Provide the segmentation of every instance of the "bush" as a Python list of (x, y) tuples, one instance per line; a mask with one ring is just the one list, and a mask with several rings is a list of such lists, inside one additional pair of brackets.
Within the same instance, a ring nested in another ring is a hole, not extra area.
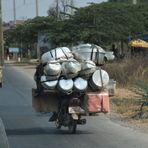
[(110, 77), (116, 80), (118, 84), (122, 86), (126, 86), (130, 84), (134, 84), (138, 82), (138, 81), (146, 83), (148, 83), (148, 59), (145, 55), (145, 57), (141, 56), (135, 56), (137, 57), (133, 57), (130, 59), (124, 59), (123, 61), (119, 62), (115, 62), (110, 64), (106, 64), (104, 67), (105, 70), (109, 73)]

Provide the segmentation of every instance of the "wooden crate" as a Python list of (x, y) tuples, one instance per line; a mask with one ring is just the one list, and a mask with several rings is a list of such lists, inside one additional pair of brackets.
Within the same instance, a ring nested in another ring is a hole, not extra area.
[(37, 112), (53, 112), (58, 110), (59, 96), (56, 94), (49, 92), (45, 91), (41, 94), (38, 96), (36, 96), (35, 91), (35, 89), (32, 89), (32, 106), (35, 110)]

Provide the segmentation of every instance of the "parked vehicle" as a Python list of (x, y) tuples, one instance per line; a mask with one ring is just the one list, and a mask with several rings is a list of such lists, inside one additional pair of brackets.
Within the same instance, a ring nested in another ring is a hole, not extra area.
[(105, 51), (104, 61), (106, 62), (111, 61), (113, 61), (115, 58), (114, 52), (109, 51)]
[[(105, 62), (114, 60), (115, 58), (114, 52), (106, 51), (104, 49), (97, 45), (91, 44), (81, 44), (77, 46), (74, 46), (72, 49), (72, 51), (77, 52), (81, 55), (81, 57), (87, 60), (91, 60), (95, 62), (96, 62), (96, 59), (98, 63), (98, 60), (100, 65), (105, 63)], [(98, 49), (99, 53), (97, 55), (97, 51)]]

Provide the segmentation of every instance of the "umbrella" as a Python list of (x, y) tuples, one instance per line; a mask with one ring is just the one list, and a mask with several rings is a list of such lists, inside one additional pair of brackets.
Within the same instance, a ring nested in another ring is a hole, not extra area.
[(129, 42), (129, 46), (133, 47), (144, 48), (148, 48), (148, 42), (144, 41), (140, 39), (136, 39), (138, 40), (132, 40)]

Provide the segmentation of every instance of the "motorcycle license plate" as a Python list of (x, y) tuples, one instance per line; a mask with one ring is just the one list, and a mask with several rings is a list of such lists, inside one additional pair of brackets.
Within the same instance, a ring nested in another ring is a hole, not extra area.
[(70, 114), (79, 113), (80, 113), (81, 108), (78, 106), (74, 107), (69, 107), (68, 110)]

